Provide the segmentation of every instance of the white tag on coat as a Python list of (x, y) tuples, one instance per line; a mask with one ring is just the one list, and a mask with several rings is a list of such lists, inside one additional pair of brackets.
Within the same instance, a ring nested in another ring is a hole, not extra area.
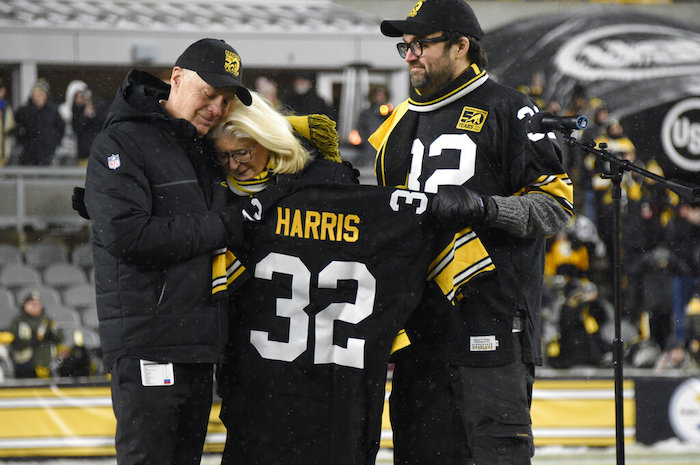
[(494, 351), (498, 348), (499, 342), (494, 335), (488, 336), (470, 336), (470, 351)]
[(163, 363), (144, 360), (140, 360), (140, 366), (142, 385), (145, 386), (169, 386), (174, 385), (174, 371), (172, 363)]

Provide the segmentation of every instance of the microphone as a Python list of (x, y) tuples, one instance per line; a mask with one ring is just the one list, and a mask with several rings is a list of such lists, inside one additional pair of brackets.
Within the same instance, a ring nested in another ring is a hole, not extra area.
[(538, 112), (531, 117), (529, 121), (529, 132), (534, 133), (545, 133), (554, 130), (567, 133), (573, 130), (586, 128), (588, 125), (588, 119), (584, 116), (559, 117), (547, 112)]

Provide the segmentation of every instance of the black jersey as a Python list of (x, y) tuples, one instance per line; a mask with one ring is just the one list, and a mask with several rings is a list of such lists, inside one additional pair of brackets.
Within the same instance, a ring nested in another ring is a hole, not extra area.
[[(454, 272), (454, 255), (466, 239), (474, 242), (475, 235), (467, 233), (444, 248), (436, 242), (427, 214), (428, 194), (374, 186), (319, 185), (294, 189), (265, 212), (260, 222), (247, 224), (245, 250), (240, 251), (232, 278), (235, 307), (225, 365), (219, 371), (224, 403), (221, 415), (227, 427), (226, 464), (373, 465), (379, 446), (387, 364), (394, 338), (421, 297), (427, 276), (437, 281), (446, 270), (452, 274), (451, 283), (467, 278)], [(494, 268), (480, 243), (481, 256), (472, 256), (471, 274)]]
[[(539, 110), (526, 95), (497, 83), (474, 64), (468, 70), (434, 95), (423, 98), (412, 91), (411, 98), (399, 105), (393, 114), (370, 139), (379, 150), (375, 168), (379, 185), (402, 186), (414, 191), (437, 192), (439, 185), (463, 185), (481, 194), (497, 196), (531, 195), (552, 197), (568, 214), (573, 214), (571, 183), (562, 166), (559, 150), (552, 142), (554, 134), (528, 134), (528, 118)], [(414, 340), (423, 340), (444, 353), (452, 362), (483, 366), (509, 363), (513, 357), (511, 332), (515, 313), (522, 312), (528, 341), (524, 350), (526, 361), (541, 362), (538, 322), (544, 258), (544, 237), (520, 238), (496, 228), (476, 228), (476, 232), (484, 244), (498, 271), (497, 279), (480, 281), (462, 296), (456, 312), (432, 299), (429, 291), (420, 306), (421, 318), (414, 318), (407, 329)]]

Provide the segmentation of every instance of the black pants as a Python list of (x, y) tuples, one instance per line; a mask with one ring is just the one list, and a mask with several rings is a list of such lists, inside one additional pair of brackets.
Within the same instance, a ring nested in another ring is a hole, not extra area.
[(174, 384), (170, 386), (142, 386), (139, 359), (120, 358), (111, 369), (111, 384), (113, 408), (117, 422), (115, 443), (118, 465), (196, 465), (200, 463), (212, 403), (213, 364), (174, 364)]
[(390, 401), (390, 415), (393, 433), (395, 465), (475, 464), (480, 465), (530, 465), (534, 449), (529, 410), (534, 379), (534, 365), (521, 362), (519, 334), (514, 332), (516, 356), (516, 362), (496, 367), (475, 367), (451, 365), (443, 361), (427, 358), (415, 351), (396, 358)]
[(456, 378), (451, 371), (447, 362), (427, 358), (410, 347), (396, 354), (390, 398), (390, 419), (392, 427), (394, 465), (464, 465), (470, 463), (466, 437), (455, 401)]

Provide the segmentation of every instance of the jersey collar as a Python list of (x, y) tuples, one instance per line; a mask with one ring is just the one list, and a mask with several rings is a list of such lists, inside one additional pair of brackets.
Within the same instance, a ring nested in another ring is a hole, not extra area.
[(441, 108), (471, 92), (488, 80), (488, 75), (485, 70), (481, 70), (477, 65), (473, 64), (459, 76), (438, 91), (430, 95), (424, 96), (419, 94), (415, 89), (411, 89), (408, 101), (408, 108), (410, 111), (423, 112), (429, 112)]

